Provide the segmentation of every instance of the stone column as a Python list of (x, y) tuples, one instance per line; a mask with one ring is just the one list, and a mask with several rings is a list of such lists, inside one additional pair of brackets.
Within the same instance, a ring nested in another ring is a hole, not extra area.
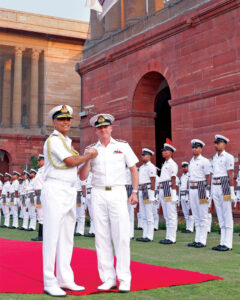
[(117, 30), (121, 28), (121, 1), (118, 1), (110, 10), (106, 15), (105, 18), (105, 35), (106, 35)]
[(163, 7), (164, 9), (164, 0), (148, 0), (148, 13), (151, 14), (158, 10), (162, 9)]
[(22, 54), (25, 48), (17, 47), (15, 49), (14, 75), (13, 96), (12, 117), (13, 123), (13, 127), (21, 127), (21, 121), (22, 101)]
[(95, 10), (91, 10), (90, 15), (90, 20), (91, 36), (91, 40), (100, 39), (104, 34), (104, 17), (102, 21), (99, 21), (97, 17), (97, 12)]
[(125, 25), (131, 24), (134, 23), (140, 19), (140, 18), (145, 16), (146, 14), (146, 0), (124, 0), (124, 9), (125, 21)]
[(37, 127), (39, 126), (38, 119), (39, 119), (38, 110), (39, 103), (38, 102), (38, 94), (39, 70), (38, 66), (39, 60), (39, 55), (41, 51), (42, 50), (36, 49), (32, 49), (31, 71), (31, 75), (30, 94), (30, 117), (29, 115), (30, 123), (30, 127)]
[(3, 127), (10, 127), (11, 123), (10, 124), (11, 116), (11, 102), (10, 104), (11, 98), (11, 75), (12, 61), (13, 60), (9, 59), (4, 63), (3, 80), (3, 86), (2, 105), (2, 121)]

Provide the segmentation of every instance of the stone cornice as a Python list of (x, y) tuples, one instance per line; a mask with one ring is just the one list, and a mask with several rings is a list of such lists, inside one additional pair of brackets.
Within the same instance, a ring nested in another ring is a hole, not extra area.
[[(220, 1), (215, 1), (215, 5), (210, 6), (201, 10), (200, 11), (201, 7), (194, 13), (190, 16), (188, 12), (186, 17), (182, 16), (179, 16), (168, 22), (164, 23), (164, 30), (156, 31), (156, 27), (138, 35), (129, 40), (124, 43), (114, 46), (105, 53), (101, 53), (100, 55), (96, 55), (77, 64), (77, 71), (82, 75), (87, 73), (93, 70), (101, 67), (111, 62), (115, 61), (140, 50), (160, 42), (171, 37), (187, 30), (209, 20), (239, 7), (240, 7), (240, 0), (224, 0)], [(161, 27), (162, 23), (158, 26)], [(170, 26), (166, 26), (167, 23)], [(157, 31), (155, 34), (153, 32)], [(212, 4), (210, 1), (210, 5)]]
[(199, 100), (214, 97), (223, 94), (225, 94), (237, 91), (238, 90), (240, 90), (240, 83), (232, 83), (234, 84), (229, 84), (224, 86), (212, 89), (208, 91), (201, 92), (197, 94), (194, 94), (183, 97), (176, 99), (169, 100), (169, 105), (172, 107), (177, 106), (183, 104), (185, 104), (189, 102), (193, 102)]

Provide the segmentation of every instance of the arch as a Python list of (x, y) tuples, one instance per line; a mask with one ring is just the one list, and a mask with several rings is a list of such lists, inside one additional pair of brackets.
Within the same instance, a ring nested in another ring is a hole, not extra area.
[(135, 151), (140, 154), (143, 147), (151, 148), (156, 154), (155, 158), (157, 166), (161, 168), (162, 158), (161, 149), (167, 137), (171, 139), (171, 109), (168, 100), (171, 100), (171, 95), (169, 85), (165, 77), (161, 73), (154, 71), (145, 73), (137, 84), (133, 97), (132, 105), (133, 115), (133, 138)]
[(8, 152), (2, 149), (0, 149), (0, 173), (4, 174), (5, 172), (9, 172), (10, 156)]

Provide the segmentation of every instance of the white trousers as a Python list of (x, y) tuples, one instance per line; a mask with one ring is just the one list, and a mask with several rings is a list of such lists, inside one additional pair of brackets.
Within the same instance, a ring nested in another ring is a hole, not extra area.
[(228, 248), (232, 248), (233, 234), (233, 223), (232, 206), (231, 201), (224, 201), (222, 189), (221, 185), (212, 185), (212, 195), (219, 223), (220, 229), (221, 227), (221, 235), (220, 244), (223, 245), (227, 246)]
[[(139, 228), (143, 228), (143, 201), (142, 197), (139, 197), (139, 210), (137, 214), (138, 223), (137, 226)], [(139, 193), (140, 195), (140, 192)]]
[(159, 201), (158, 203), (154, 203), (152, 204), (152, 208), (154, 223), (154, 229), (158, 230), (159, 228), (159, 216), (158, 212), (159, 206)]
[(194, 219), (192, 215), (189, 215), (189, 210), (190, 206), (189, 202), (187, 205), (186, 200), (188, 200), (188, 196), (187, 199), (185, 196), (181, 196), (181, 201), (182, 209), (184, 216), (184, 217), (186, 221), (186, 230), (188, 230), (192, 232), (194, 231)]
[(195, 223), (195, 231), (196, 229), (195, 238), (195, 242), (197, 243), (199, 242), (206, 246), (207, 240), (207, 236), (209, 223), (208, 216), (208, 203), (206, 203), (200, 204), (200, 202), (198, 194), (198, 189), (190, 189), (189, 192), (189, 196), (190, 204)]
[(12, 212), (13, 220), (13, 224), (11, 225), (17, 228), (18, 226), (18, 205), (12, 204), (10, 204), (10, 209)]
[(28, 198), (27, 202), (26, 200), (26, 205), (28, 210), (30, 221), (29, 228), (34, 229), (32, 230), (36, 230), (36, 222), (37, 218), (36, 211), (36, 206), (34, 202), (34, 204), (30, 203), (30, 199)]
[[(43, 216), (43, 265), (44, 287), (50, 287), (59, 285), (70, 284), (74, 282), (74, 275), (70, 265), (72, 257), (74, 232), (76, 219), (76, 188), (61, 182), (48, 180), (44, 182), (41, 199), (42, 200)], [(56, 258), (56, 278), (54, 274), (55, 262)]]
[(82, 206), (76, 206), (76, 220), (77, 222), (76, 233), (81, 233), (79, 234), (84, 235), (85, 221), (85, 205), (83, 204), (80, 205)]
[(7, 203), (2, 206), (3, 207), (4, 221), (4, 225), (8, 227), (9, 227), (10, 219), (10, 211), (9, 206), (10, 206), (7, 200)]
[(162, 206), (163, 211), (163, 215), (166, 223), (166, 235), (165, 239), (171, 240), (172, 242), (176, 242), (176, 236), (178, 219), (177, 210), (177, 203), (172, 201), (166, 202), (164, 196), (163, 189), (160, 189), (159, 192), (159, 200)]
[(208, 227), (207, 231), (210, 233), (211, 232), (212, 218), (212, 214), (210, 213), (208, 213)]
[(27, 210), (27, 201), (26, 199), (26, 204), (25, 204), (26, 206), (24, 206), (22, 207), (23, 215), (23, 223), (22, 227), (25, 229), (28, 229), (29, 215), (28, 208)]
[[(125, 186), (119, 186), (114, 188), (110, 191), (107, 191), (103, 188), (94, 187), (92, 190), (92, 208), (95, 227), (95, 242), (98, 260), (98, 269), (100, 277), (103, 283), (109, 280), (116, 280), (116, 275), (117, 273), (118, 280), (130, 283), (131, 279), (130, 264), (130, 221), (127, 204), (128, 199), (127, 196), (127, 192)], [(116, 273), (114, 267), (114, 259), (112, 241), (114, 246), (117, 260), (116, 269)]]
[(134, 236), (134, 210), (135, 206), (130, 204), (129, 202), (128, 204), (128, 210), (130, 221), (130, 238), (133, 238)]
[(154, 227), (153, 208), (153, 204), (150, 202), (146, 204), (143, 203), (142, 191), (139, 191), (139, 199), (141, 204), (142, 202), (142, 210), (141, 214), (143, 227), (143, 238), (147, 238), (151, 240), (153, 240), (154, 232)]
[(37, 212), (37, 219), (39, 224), (43, 224), (43, 211), (42, 207), (38, 207), (36, 208)]
[(92, 195), (90, 194), (92, 193), (86, 195), (86, 204), (88, 209), (90, 220), (90, 224), (89, 233), (95, 233), (94, 223), (94, 219), (92, 209), (92, 199), (91, 201)]

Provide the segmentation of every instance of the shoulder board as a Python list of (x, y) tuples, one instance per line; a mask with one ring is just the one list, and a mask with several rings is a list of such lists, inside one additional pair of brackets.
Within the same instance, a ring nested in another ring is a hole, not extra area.
[(116, 139), (116, 141), (125, 143), (129, 143), (127, 141), (119, 139)]
[(96, 143), (94, 143), (92, 144), (87, 146), (86, 149), (87, 149), (96, 145)]

